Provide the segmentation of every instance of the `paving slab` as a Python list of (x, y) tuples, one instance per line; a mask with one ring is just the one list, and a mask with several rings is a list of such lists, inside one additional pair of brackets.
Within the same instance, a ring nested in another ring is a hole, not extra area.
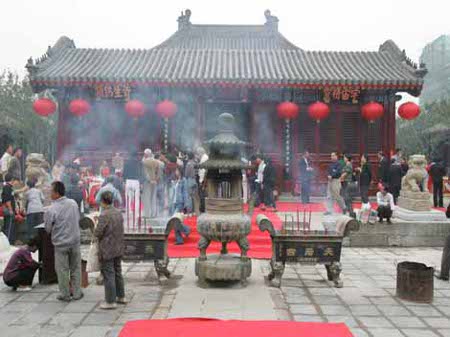
[(252, 275), (248, 282), (247, 286), (243, 287), (239, 284), (225, 288), (219, 288), (211, 287), (204, 289), (197, 286), (197, 278), (194, 273), (195, 263), (194, 259), (186, 260), (187, 268), (183, 278), (180, 282), (180, 286), (175, 297), (169, 313), (169, 318), (190, 316), (199, 314), (204, 317), (219, 318), (224, 318), (224, 311), (233, 315), (231, 316), (241, 319), (269, 319), (276, 320), (277, 318), (268, 288), (264, 282), (264, 275), (262, 274), (261, 265), (267, 264), (267, 261), (252, 259)]

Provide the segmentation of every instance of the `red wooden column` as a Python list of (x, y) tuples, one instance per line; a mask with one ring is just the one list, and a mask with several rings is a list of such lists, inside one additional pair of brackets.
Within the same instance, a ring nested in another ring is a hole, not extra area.
[[(292, 120), (291, 125), (291, 129), (290, 133), (291, 139), (291, 163), (290, 168), (291, 174), (293, 181), (297, 181), (299, 174), (298, 162), (299, 158), (299, 136), (300, 132), (299, 121), (300, 116), (296, 119)], [(301, 111), (306, 111), (305, 107), (301, 106)]]
[(196, 136), (198, 143), (201, 144), (203, 143), (205, 132), (204, 127), (205, 129), (205, 102), (204, 98), (200, 97), (197, 96), (196, 101), (195, 115), (196, 117), (197, 127), (196, 132), (197, 130)]
[(389, 121), (390, 133), (389, 139), (390, 137), (390, 142), (389, 147), (390, 145), (390, 151), (395, 151), (396, 145), (396, 99), (395, 95), (392, 95), (388, 97), (390, 102), (389, 107), (390, 107), (389, 114)]
[(68, 106), (67, 101), (62, 97), (58, 99), (58, 119), (57, 142), (57, 159), (60, 159), (64, 152), (64, 148), (66, 147), (67, 141), (67, 137), (69, 137), (66, 126), (67, 120)]
[(390, 138), (389, 127), (389, 112), (390, 114), (389, 103), (388, 94), (389, 93), (385, 92), (383, 101), (384, 113), (382, 119), (382, 126), (381, 137), (382, 150), (385, 154), (389, 156), (389, 145), (390, 141), (389, 136)]
[(343, 134), (342, 130), (343, 126), (343, 113), (342, 109), (338, 106), (334, 106), (332, 110), (336, 115), (336, 129), (335, 127), (336, 133), (336, 145), (338, 152), (342, 153), (344, 149), (343, 148)]

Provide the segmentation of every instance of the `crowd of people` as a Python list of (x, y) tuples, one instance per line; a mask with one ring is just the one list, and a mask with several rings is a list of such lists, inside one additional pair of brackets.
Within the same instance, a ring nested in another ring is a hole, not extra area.
[[(378, 153), (377, 169), (377, 174), (373, 176), (368, 154), (360, 155), (360, 165), (356, 166), (351, 155), (345, 154), (331, 153), (331, 162), (327, 171), (327, 178), (326, 203), (327, 211), (323, 214), (328, 215), (334, 212), (334, 203), (337, 203), (343, 213), (355, 217), (356, 215), (353, 209), (353, 198), (360, 196), (363, 207), (369, 203), (369, 190), (372, 183), (377, 184), (378, 191), (376, 195), (378, 217), (380, 223), (385, 220), (389, 223), (399, 196), (402, 184), (402, 179), (408, 171), (409, 167), (407, 161), (403, 156), (401, 149), (397, 149), (390, 161), (382, 151)], [(444, 177), (446, 173), (446, 169), (443, 163), (439, 158), (434, 158), (427, 167), (427, 171), (432, 184), (434, 207), (444, 207), (443, 201)], [(309, 152), (305, 150), (299, 163), (299, 172), (301, 187), (301, 203), (310, 203), (310, 193), (312, 178), (314, 173)], [(450, 217), (450, 204), (447, 210), (447, 216)]]
[[(194, 153), (183, 153), (176, 151), (168, 154), (156, 153), (147, 148), (141, 157), (135, 152), (125, 159), (119, 153), (101, 163), (96, 174), (78, 157), (65, 164), (57, 161), (49, 174), (51, 182), (50, 197), (52, 201), (51, 206), (44, 207), (45, 197), (32, 178), (26, 182), (26, 188), (20, 188), (24, 201), (23, 209), (26, 220), (26, 245), (21, 246), (10, 259), (3, 276), (5, 284), (16, 290), (25, 291), (30, 289), (35, 272), (41, 265), (32, 259), (32, 254), (41, 245), (35, 234), (35, 226), (43, 223), (55, 248), (55, 267), (60, 292), (58, 299), (62, 301), (78, 300), (83, 297), (81, 287), (80, 218), (89, 207), (99, 208), (100, 214), (93, 235), (99, 243), (99, 256), (105, 289), (105, 301), (100, 307), (104, 309), (114, 309), (117, 305), (126, 303), (124, 284), (121, 268), (121, 259), (123, 255), (125, 222), (127, 218), (123, 213), (139, 210), (139, 221), (181, 213), (190, 216), (204, 212), (206, 195), (205, 180), (206, 171), (198, 165), (208, 161), (208, 155), (202, 147)], [(379, 187), (376, 195), (379, 221), (386, 219), (389, 224), (401, 187), (402, 178), (408, 170), (408, 165), (399, 149), (390, 161), (382, 152), (378, 153), (377, 173), (374, 178), (367, 154), (361, 155), (357, 166), (351, 155), (332, 152), (327, 174), (327, 214), (333, 213), (335, 201), (343, 212), (355, 217), (352, 200), (359, 195), (364, 206), (369, 203), (369, 189), (374, 182)], [(244, 201), (254, 202), (254, 208), (276, 212), (275, 192), (276, 170), (270, 158), (257, 153), (248, 160), (243, 159), (243, 197)], [(3, 185), (1, 197), (4, 222), (3, 231), (11, 243), (15, 243), (17, 214), (20, 208), (16, 199), (16, 190), (24, 185), (21, 162), (22, 151), (8, 146), (0, 162)], [(426, 167), (432, 183), (434, 207), (443, 207), (443, 178), (446, 172), (442, 162), (436, 158)], [(301, 185), (301, 203), (309, 203), (311, 187), (315, 173), (309, 152), (305, 151), (299, 163), (299, 174)], [(176, 229), (176, 244), (183, 244), (191, 229), (183, 225)], [(92, 194), (89, 190), (89, 183), (94, 177), (102, 181), (101, 187)]]

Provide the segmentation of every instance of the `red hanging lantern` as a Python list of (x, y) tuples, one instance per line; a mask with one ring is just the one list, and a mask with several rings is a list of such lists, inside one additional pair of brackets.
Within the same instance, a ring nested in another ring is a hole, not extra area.
[(277, 108), (277, 112), (279, 117), (285, 119), (293, 119), (297, 118), (300, 110), (299, 106), (292, 102), (286, 101), (279, 104), (278, 104)]
[(384, 113), (384, 109), (383, 105), (377, 102), (369, 102), (362, 106), (362, 112), (361, 110), (362, 117), (369, 121), (369, 122), (373, 122), (377, 119), (382, 117)]
[(33, 104), (33, 108), (36, 114), (40, 116), (46, 117), (52, 114), (56, 111), (56, 105), (54, 101), (48, 98), (41, 98), (36, 100)]
[(69, 110), (73, 115), (77, 117), (81, 117), (89, 113), (91, 109), (90, 103), (83, 99), (75, 99), (70, 102), (69, 106)]
[(145, 112), (145, 106), (141, 101), (137, 100), (131, 100), (127, 102), (125, 106), (125, 110), (130, 117), (134, 118), (138, 118), (143, 116)]
[(329, 106), (322, 102), (318, 101), (316, 102), (311, 104), (308, 108), (308, 115), (318, 123), (322, 120), (328, 117), (330, 110)]
[(402, 118), (408, 120), (412, 120), (416, 118), (420, 115), (420, 108), (416, 103), (412, 102), (406, 102), (401, 105), (398, 109), (398, 115)]
[(159, 116), (163, 118), (170, 118), (174, 116), (176, 114), (177, 110), (177, 105), (173, 102), (169, 100), (165, 100), (157, 104), (155, 109)]

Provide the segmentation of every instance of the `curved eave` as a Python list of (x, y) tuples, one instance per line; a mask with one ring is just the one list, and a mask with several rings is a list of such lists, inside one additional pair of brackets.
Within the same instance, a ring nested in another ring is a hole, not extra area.
[(152, 80), (148, 81), (132, 80), (123, 79), (119, 80), (107, 80), (87, 79), (67, 80), (61, 79), (57, 80), (53, 79), (35, 79), (31, 78), (30, 81), (33, 86), (59, 87), (88, 86), (103, 84), (128, 84), (134, 87), (140, 86), (153, 87), (208, 87), (213, 86), (224, 87), (247, 88), (293, 88), (316, 89), (321, 89), (326, 87), (343, 86), (349, 86), (358, 87), (362, 89), (421, 89), (423, 85), (423, 80), (411, 81), (412, 82), (390, 81), (382, 80), (373, 82), (357, 81), (342, 81), (338, 80), (322, 81), (304, 81), (300, 82), (290, 81), (279, 81), (275, 82), (254, 80), (250, 81), (241, 80), (237, 81), (207, 80), (178, 80), (174, 81), (168, 80), (164, 81), (160, 80)]

